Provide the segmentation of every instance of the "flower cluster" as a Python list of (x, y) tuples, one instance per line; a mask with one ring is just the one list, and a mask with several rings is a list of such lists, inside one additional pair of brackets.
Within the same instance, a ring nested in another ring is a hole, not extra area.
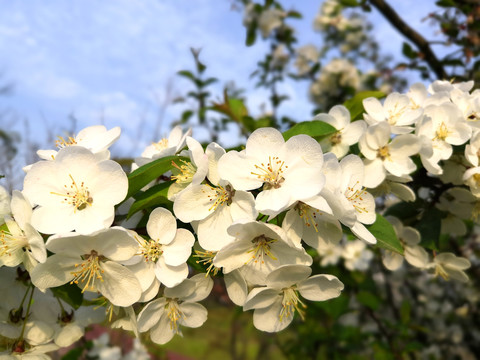
[[(242, 151), (226, 150), (214, 142), (204, 146), (179, 128), (174, 129), (169, 137), (147, 147), (135, 161), (128, 176), (119, 164), (110, 159), (108, 148), (120, 135), (120, 130), (98, 126), (85, 129), (76, 137), (57, 141), (58, 150), (39, 151), (42, 160), (27, 167), (23, 190), (1, 195), (0, 272), (2, 293), (6, 297), (0, 306), (0, 334), (6, 355), (13, 359), (29, 354), (39, 354), (70, 345), (84, 334), (86, 326), (109, 319), (113, 326), (139, 333), (148, 332), (153, 343), (164, 344), (182, 332), (182, 327), (199, 327), (207, 320), (207, 309), (198, 303), (210, 295), (214, 282), (211, 277), (223, 278), (227, 294), (233, 303), (253, 312), (253, 324), (262, 331), (277, 332), (287, 327), (295, 317), (305, 319), (307, 302), (332, 300), (341, 294), (344, 284), (335, 275), (312, 273), (312, 264), (336, 264), (341, 257), (350, 271), (367, 269), (373, 256), (373, 244), (384, 247), (383, 264), (394, 272), (402, 267), (403, 260), (430, 275), (465, 282), (470, 261), (449, 252), (432, 252), (423, 245), (419, 231), (397, 217), (381, 216), (392, 196), (403, 201), (414, 201), (417, 193), (405, 184), (423, 171), (426, 181), (436, 181), (443, 185), (420, 196), (447, 214), (442, 220), (442, 232), (451, 233), (454, 226), (462, 234), (465, 218), (477, 221), (480, 207), (480, 91), (470, 92), (473, 83), (452, 84), (438, 80), (427, 88), (420, 84), (414, 84), (406, 94), (389, 94), (383, 103), (375, 98), (365, 98), (363, 119), (351, 121), (349, 109), (341, 105), (333, 107), (328, 114), (318, 114), (306, 127), (321, 123), (332, 130), (323, 134), (282, 133), (274, 128), (258, 128), (248, 138)], [(464, 153), (452, 157), (454, 147), (464, 146)]]

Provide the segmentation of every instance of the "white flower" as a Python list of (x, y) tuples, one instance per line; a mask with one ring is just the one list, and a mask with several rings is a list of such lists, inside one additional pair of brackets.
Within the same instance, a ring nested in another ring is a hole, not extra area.
[(306, 306), (299, 297), (299, 293), (305, 299), (313, 301), (323, 301), (338, 297), (344, 287), (343, 283), (336, 277), (332, 275), (317, 275), (310, 277), (311, 271), (311, 267), (300, 265), (285, 265), (271, 272), (266, 279), (266, 287), (261, 287), (253, 289), (249, 294), (244, 305), (244, 311), (254, 309), (253, 322), (255, 327), (260, 330), (268, 332), (277, 332), (282, 330), (288, 326), (293, 318), (296, 311), (303, 320), (305, 316), (304, 309)]
[[(95, 125), (82, 129), (76, 136), (72, 136), (65, 139), (63, 137), (59, 137), (56, 143), (57, 148), (61, 149), (70, 146), (81, 146), (88, 149), (97, 156), (98, 161), (110, 159), (110, 153), (107, 149), (120, 137), (121, 131), (120, 127), (115, 127), (109, 130), (108, 131), (104, 125)], [(38, 150), (37, 155), (44, 160), (52, 160), (57, 156), (57, 151), (53, 150)]]
[(421, 117), (423, 113), (423, 109), (421, 108), (412, 109), (410, 105), (410, 100), (407, 95), (396, 93), (391, 93), (385, 100), (383, 107), (378, 99), (372, 97), (363, 100), (363, 104), (367, 114), (364, 114), (364, 119), (370, 126), (382, 122), (387, 122), (391, 127), (391, 132), (394, 134), (403, 134), (411, 132), (413, 129), (410, 125), (415, 124)]
[(254, 131), (247, 141), (245, 150), (241, 152), (231, 151), (221, 157), (218, 164), (218, 171), (221, 178), (231, 183), (236, 190), (253, 190), (263, 186), (263, 191), (256, 197), (256, 209), (263, 214), (274, 216), (295, 203), (316, 195), (321, 191), (324, 183), (324, 175), (322, 174), (323, 156), (320, 145), (312, 138), (306, 135), (300, 135), (294, 136), (285, 142), (282, 135), (278, 130), (271, 128), (261, 128)]
[(421, 146), (416, 136), (411, 134), (398, 135), (392, 140), (390, 139), (391, 133), (391, 128), (389, 124), (385, 122), (380, 122), (375, 125), (370, 126), (365, 134), (360, 138), (359, 147), (362, 153), (365, 157), (365, 186), (370, 187), (377, 187), (386, 177), (387, 173), (400, 177), (407, 175), (415, 171), (416, 167), (414, 163), (409, 157), (419, 152)]
[(157, 142), (155, 142), (145, 148), (141, 155), (141, 158), (138, 158), (134, 161), (140, 166), (141, 166), (151, 161), (161, 158), (169, 156), (174, 155), (180, 151), (185, 146), (186, 142), (186, 137), (191, 135), (192, 132), (190, 128), (184, 135), (180, 126), (175, 126), (171, 131), (168, 137), (163, 138)]
[(0, 186), (0, 224), (1, 226), (4, 222), (4, 217), (9, 214), (10, 214), (10, 202), (11, 202), (9, 193), (7, 191), (3, 186)]
[(281, 10), (275, 8), (267, 9), (262, 11), (258, 19), (258, 25), (263, 37), (264, 38), (268, 37), (273, 30), (281, 26), (285, 13)]
[(297, 70), (298, 75), (304, 75), (310, 71), (311, 67), (311, 63), (317, 62), (319, 57), (319, 53), (317, 49), (314, 45), (309, 44), (296, 49), (297, 55), (294, 66), (298, 69)]
[(68, 283), (77, 284), (85, 291), (98, 291), (113, 304), (119, 306), (127, 306), (132, 304), (140, 298), (141, 292), (141, 286), (132, 272), (126, 267), (118, 263), (129, 260), (138, 250), (137, 242), (126, 229), (114, 227), (86, 235), (78, 235), (74, 233), (51, 236), (46, 244), (47, 249), (55, 254), (47, 258), (45, 263), (39, 264), (33, 269), (31, 276), (33, 284), (40, 289), (55, 287)]
[(466, 123), (458, 107), (451, 103), (444, 103), (440, 105), (431, 105), (425, 108), (424, 117), (417, 125), (416, 131), (416, 135), (420, 137), (422, 142), (422, 148), (420, 152), (422, 163), (427, 170), (436, 175), (440, 175), (443, 171), (437, 163), (441, 160), (449, 159), (453, 152), (452, 145), (461, 145), (468, 141), (471, 135), (472, 130)]
[(218, 159), (225, 153), (224, 149), (212, 142), (207, 148), (206, 153), (209, 159), (209, 166), (208, 179), (214, 186), (205, 184), (193, 185), (180, 193), (176, 196), (173, 208), (176, 216), (184, 223), (192, 223), (198, 236), (198, 241), (202, 248), (211, 251), (217, 251), (222, 247), (235, 239), (227, 233), (227, 228), (234, 222), (241, 219), (248, 219), (253, 220), (259, 215), (255, 208), (255, 200), (252, 194), (248, 192), (239, 190), (235, 190), (231, 184), (219, 178), (217, 167)]
[(181, 166), (174, 162), (174, 169), (172, 169), (172, 179), (176, 181), (169, 187), (168, 194), (168, 198), (170, 201), (174, 201), (177, 194), (189, 186), (200, 184), (205, 178), (208, 172), (209, 160), (200, 143), (191, 137), (187, 137), (186, 141), (189, 150), (183, 154), (184, 155), (189, 157), (191, 161), (185, 161), (181, 160)]
[[(404, 248), (405, 260), (410, 264), (418, 268), (425, 268), (429, 262), (429, 258), (428, 254), (423, 247), (419, 246), (420, 240), (420, 233), (415, 229), (408, 226), (404, 226), (402, 222), (397, 218), (390, 216), (385, 217), (392, 225), (397, 236)], [(393, 251), (386, 250), (382, 259), (383, 263), (387, 269), (393, 271), (398, 269), (403, 263), (403, 256)]]
[(163, 296), (147, 304), (143, 309), (138, 316), (138, 328), (141, 333), (150, 330), (150, 337), (152, 341), (158, 344), (164, 344), (171, 340), (175, 334), (182, 335), (180, 326), (184, 326), (194, 328), (200, 327), (207, 319), (207, 310), (197, 302), (206, 298), (209, 294), (213, 286), (213, 281), (208, 277), (203, 274), (198, 274), (190, 278), (185, 280), (180, 284), (174, 287), (165, 289)]
[(320, 253), (332, 244), (337, 244), (341, 239), (343, 234), (341, 226), (339, 222), (335, 217), (331, 215), (332, 211), (326, 202), (324, 198), (320, 196), (316, 196), (303, 202), (299, 202), (291, 209), (287, 213), (282, 224), (282, 228), (287, 232), (287, 236), (292, 240), (297, 247), (301, 247), (301, 241), (302, 239), (310, 246), (316, 249)]
[(177, 229), (176, 220), (174, 216), (168, 210), (159, 207), (153, 210), (147, 223), (147, 232), (151, 239), (146, 240), (137, 236), (136, 238), (140, 245), (140, 253), (143, 257), (143, 261), (137, 265), (138, 270), (144, 274), (140, 281), (149, 287), (154, 279), (152, 275), (154, 273), (157, 279), (167, 287), (175, 286), (182, 282), (188, 275), (188, 267), (186, 263), (191, 253), (191, 249), (195, 240), (191, 232), (185, 229)]
[(8, 232), (0, 230), (0, 266), (3, 265), (13, 267), (23, 263), (29, 272), (39, 262), (44, 262), (47, 257), (44, 241), (40, 234), (36, 231), (30, 223), (32, 214), (32, 209), (30, 204), (19, 191), (15, 190), (12, 194), (11, 208), (13, 219), (6, 217), (6, 224), (8, 228)]
[(289, 264), (295, 264), (310, 265), (313, 259), (307, 254), (303, 248), (298, 248), (287, 238), (283, 229), (275, 225), (261, 222), (251, 221), (240, 221), (228, 227), (228, 233), (236, 238), (233, 242), (227, 245), (218, 251), (213, 261), (214, 266), (219, 268), (223, 266), (223, 272), (226, 274), (236, 269), (244, 267), (246, 281), (253, 284), (263, 284), (267, 275), (273, 270), (282, 265)]
[(33, 211), (31, 223), (39, 231), (46, 234), (66, 232), (73, 230), (82, 233), (88, 233), (109, 227), (112, 223), (114, 218), (114, 206), (123, 200), (127, 194), (128, 182), (126, 175), (119, 164), (110, 160), (99, 161), (91, 151), (79, 146), (73, 146), (61, 149), (53, 161), (42, 161), (35, 163), (25, 177), (23, 192), (33, 204), (40, 205)]
[(327, 179), (327, 183), (321, 194), (327, 201), (333, 212), (333, 216), (346, 226), (350, 228), (355, 235), (365, 241), (372, 244), (376, 244), (376, 239), (366, 228), (363, 224), (372, 224), (376, 218), (374, 197), (363, 189), (364, 180), (364, 164), (358, 156), (351, 154), (342, 159), (339, 164), (334, 154), (327, 154), (324, 168)]
[(366, 248), (365, 242), (357, 240), (352, 241), (348, 241), (344, 248), (342, 255), (345, 261), (345, 266), (348, 270), (353, 271), (355, 270), (364, 271), (368, 269), (370, 262), (373, 258), (373, 252)]
[(350, 121), (350, 112), (342, 105), (338, 105), (331, 108), (328, 114), (319, 114), (314, 117), (314, 120), (319, 120), (328, 123), (338, 130), (334, 134), (323, 140), (320, 143), (324, 152), (330, 151), (336, 155), (340, 159), (348, 153), (350, 146), (357, 143), (359, 139), (366, 130), (367, 126), (364, 120), (360, 120), (353, 122)]
[(435, 270), (435, 276), (440, 276), (447, 281), (451, 279), (456, 280), (462, 282), (468, 282), (468, 277), (465, 273), (464, 270), (468, 269), (471, 265), (469, 261), (462, 257), (458, 257), (452, 253), (439, 253), (434, 257), (434, 261), (431, 265)]

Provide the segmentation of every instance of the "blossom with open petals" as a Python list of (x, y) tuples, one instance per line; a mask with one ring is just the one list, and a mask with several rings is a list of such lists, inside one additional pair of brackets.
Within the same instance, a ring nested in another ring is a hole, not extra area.
[(122, 201), (127, 194), (128, 184), (127, 176), (119, 164), (111, 160), (98, 161), (95, 155), (88, 149), (78, 146), (70, 146), (60, 150), (53, 161), (40, 161), (34, 164), (25, 176), (23, 192), (34, 205), (40, 205), (33, 210), (31, 224), (40, 232), (47, 234), (67, 232), (74, 230), (84, 234), (107, 228), (112, 224), (114, 217), (114, 206)]

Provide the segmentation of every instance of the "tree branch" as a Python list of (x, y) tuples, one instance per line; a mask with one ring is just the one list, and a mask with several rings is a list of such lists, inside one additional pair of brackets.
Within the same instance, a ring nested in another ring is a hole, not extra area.
[(448, 77), (442, 64), (432, 50), (428, 41), (421, 35), (407, 24), (388, 3), (383, 0), (368, 0), (390, 23), (394, 27), (409, 40), (413, 43), (424, 56), (425, 61), (440, 80), (447, 79)]

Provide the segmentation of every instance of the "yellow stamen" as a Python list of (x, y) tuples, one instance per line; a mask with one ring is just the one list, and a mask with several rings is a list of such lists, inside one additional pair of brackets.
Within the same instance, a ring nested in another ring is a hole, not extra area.
[(264, 190), (268, 190), (273, 188), (276, 189), (280, 188), (282, 183), (285, 181), (283, 174), (288, 167), (284, 162), (277, 157), (269, 157), (269, 161), (267, 164), (261, 163), (261, 166), (255, 165), (255, 169), (259, 172), (251, 172), (251, 174), (257, 176), (258, 179), (264, 182)]
[(345, 191), (345, 195), (347, 199), (351, 202), (356, 211), (360, 213), (368, 213), (368, 211), (363, 205), (362, 207), (364, 199), (363, 196), (367, 194), (367, 193), (362, 186), (359, 190), (355, 188), (360, 185), (358, 180), (352, 187), (347, 187), (347, 190)]
[(70, 273), (74, 275), (74, 279), (69, 284), (77, 284), (80, 282), (85, 283), (85, 284), (82, 290), (82, 294), (86, 290), (95, 290), (95, 279), (99, 280), (103, 282), (102, 274), (104, 272), (101, 268), (99, 264), (103, 257), (99, 255), (95, 250), (92, 250), (90, 254), (84, 255), (84, 261), (79, 264), (75, 264), (75, 266), (78, 270)]
[(318, 209), (312, 207), (302, 202), (298, 202), (298, 203), (295, 207), (300, 217), (303, 219), (306, 226), (309, 227), (313, 226), (316, 232), (318, 232), (317, 214), (321, 216), (321, 214)]
[(248, 253), (252, 253), (252, 258), (247, 263), (254, 261), (256, 264), (260, 260), (263, 265), (264, 263), (264, 258), (266, 254), (269, 258), (273, 260), (278, 260), (273, 254), (270, 249), (271, 249), (271, 244), (275, 243), (278, 240), (269, 238), (264, 235), (260, 235), (252, 240), (253, 245), (254, 243), (254, 248), (248, 251)]
[(179, 305), (177, 299), (172, 299), (168, 298), (165, 306), (165, 310), (170, 320), (170, 327), (175, 333), (179, 333), (178, 325), (177, 321), (185, 317), (183, 313), (179, 308)]
[(305, 310), (306, 306), (300, 299), (297, 292), (294, 287), (283, 289), (282, 309), (280, 312), (279, 317), (281, 322), (287, 319), (294, 314), (296, 309), (302, 320), (305, 320)]
[(170, 178), (178, 183), (184, 184), (188, 184), (192, 182), (193, 177), (196, 172), (196, 167), (191, 163), (183, 160), (179, 160), (184, 164), (179, 166), (174, 162), (172, 160), (172, 165), (176, 168), (171, 171), (175, 173), (172, 177)]
[[(211, 203), (212, 201), (212, 206), (207, 210), (211, 211), (215, 211), (220, 206), (224, 204), (231, 205), (233, 198), (235, 194), (235, 190), (229, 185), (224, 188), (220, 186), (218, 187), (213, 187), (208, 185), (211, 189), (215, 191), (215, 195), (207, 195)], [(206, 192), (202, 190), (203, 194)]]
[(68, 146), (76, 145), (77, 143), (75, 137), (68, 137), (67, 140), (60, 136), (59, 135), (58, 140), (55, 141), (55, 146), (60, 149)]
[(192, 256), (198, 258), (200, 258), (195, 262), (198, 264), (208, 265), (207, 270), (205, 277), (207, 277), (211, 271), (214, 277), (215, 277), (220, 269), (220, 268), (214, 266), (213, 261), (214, 257), (216, 256), (216, 252), (195, 250), (195, 255)]
[(74, 212), (84, 210), (87, 206), (91, 206), (93, 202), (93, 199), (88, 188), (82, 180), (79, 186), (73, 178), (71, 174), (68, 174), (72, 182), (70, 186), (64, 185), (64, 189), (65, 193), (61, 193), (51, 192), (51, 194), (60, 196), (64, 198), (62, 203), (66, 203), (74, 206)]

